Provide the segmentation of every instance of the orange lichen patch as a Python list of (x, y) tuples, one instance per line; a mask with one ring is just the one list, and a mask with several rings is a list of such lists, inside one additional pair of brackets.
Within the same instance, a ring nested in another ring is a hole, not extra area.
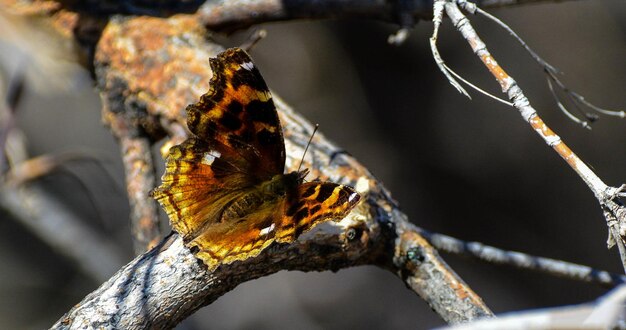
[(566, 144), (562, 142), (559, 136), (554, 133), (543, 121), (539, 116), (535, 115), (530, 118), (529, 122), (533, 129), (538, 133), (547, 141), (550, 146), (554, 148), (557, 152), (571, 167), (576, 168), (577, 166), (577, 157), (573, 152)]
[(507, 87), (507, 81), (509, 76), (491, 55), (482, 55), (481, 59), (488, 69), (500, 84), (503, 90), (506, 91)]
[(535, 115), (530, 118), (529, 122), (532, 127), (539, 133), (544, 137), (548, 138), (551, 137), (555, 137), (557, 136), (543, 121), (539, 116)]
[(211, 71), (209, 65), (209, 55), (217, 53), (220, 49), (208, 49), (205, 37), (205, 30), (197, 22), (193, 16), (185, 15), (177, 15), (169, 18), (137, 17), (111, 21), (102, 34), (96, 55), (96, 66), (107, 65), (107, 83), (118, 78), (128, 85), (126, 89), (132, 97), (144, 104), (149, 114), (160, 114), (172, 119), (182, 118), (181, 113), (186, 105), (199, 98), (208, 88)]
[(576, 168), (577, 166), (577, 159), (578, 159), (573, 152), (568, 146), (561, 142), (553, 148), (561, 155), (561, 156), (571, 167)]

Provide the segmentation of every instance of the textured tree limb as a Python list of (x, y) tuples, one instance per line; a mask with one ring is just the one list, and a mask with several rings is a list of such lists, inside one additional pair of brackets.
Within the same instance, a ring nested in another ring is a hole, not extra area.
[[(127, 112), (122, 108), (112, 108), (107, 99), (103, 99), (103, 119), (117, 138), (119, 142), (126, 175), (126, 186), (131, 209), (130, 221), (135, 253), (140, 254), (154, 246), (160, 241), (161, 237), (159, 226), (158, 211), (155, 201), (149, 197), (149, 193), (156, 183), (149, 139), (143, 135), (137, 123), (127, 117)], [(121, 106), (125, 105), (116, 103), (115, 104)]]
[[(205, 26), (213, 31), (230, 32), (269, 22), (304, 19), (360, 18), (397, 23), (408, 28), (419, 19), (432, 19), (432, 1), (360, 0), (324, 0), (320, 1), (294, 0), (281, 1), (271, 0), (247, 1), (243, 0), (221, 1), (203, 1), (199, 0), (185, 1), (162, 0), (158, 1), (126, 0), (115, 1), (107, 0), (67, 1), (39, 0), (24, 1), (8, 0), (0, 0), (0, 5), (9, 8), (12, 12), (24, 15), (44, 15), (53, 17), (53, 25), (68, 36), (78, 32), (70, 27), (76, 24), (79, 16), (103, 17), (110, 15), (139, 15), (163, 17), (181, 13), (194, 13)], [(480, 0), (476, 2), (485, 8), (514, 6), (539, 3), (547, 3), (577, 0)]]
[[(503, 91), (512, 102), (514, 107), (519, 111), (524, 120), (528, 122), (538, 135), (563, 158), (588, 186), (599, 202), (606, 219), (609, 230), (609, 248), (616, 242), (618, 246), (623, 266), (626, 271), (626, 249), (625, 245), (626, 229), (626, 209), (618, 198), (624, 187), (611, 187), (605, 184), (544, 122), (539, 116), (515, 80), (505, 72), (488, 50), (485, 43), (481, 40), (469, 21), (462, 13), (457, 3), (469, 12), (474, 12), (475, 5), (464, 0), (436, 0), (435, 12), (433, 20), (436, 25), (441, 22), (442, 6), (445, 8), (445, 12), (456, 28), (468, 42), (473, 51), (477, 55), (499, 83)], [(436, 58), (436, 33), (431, 40), (431, 45)], [(460, 86), (447, 76), (453, 85), (459, 90)], [(443, 62), (438, 58), (437, 63), (441, 67)]]
[[(177, 238), (171, 245), (165, 244), (137, 258), (96, 291), (88, 296), (56, 324), (54, 328), (79, 327), (84, 325), (123, 328), (172, 327), (199, 308), (211, 302), (240, 283), (284, 269), (295, 270), (336, 270), (346, 267), (364, 264), (374, 264), (388, 269), (399, 275), (415, 291), (447, 322), (456, 323), (492, 315), (488, 308), (443, 261), (387, 197), (388, 193), (363, 167), (350, 157), (343, 155), (330, 159), (337, 149), (320, 134), (315, 136), (304, 163), (311, 171), (311, 176), (356, 186), (368, 199), (340, 223), (322, 224), (292, 245), (275, 245), (262, 253), (259, 257), (223, 266), (209, 275)], [(220, 48), (208, 45), (200, 30), (190, 29), (188, 17), (177, 16), (166, 20), (151, 18), (114, 19), (103, 33), (96, 57), (96, 70), (103, 100), (110, 104), (117, 98), (117, 102), (129, 105), (141, 105), (148, 115), (157, 111), (164, 116), (181, 112), (182, 107), (166, 108), (173, 101), (165, 98), (159, 100), (154, 92), (166, 85), (174, 90), (184, 87), (198, 93), (208, 89), (208, 74), (204, 75), (193, 90), (187, 84), (189, 77), (195, 77), (198, 69), (209, 70), (207, 58), (216, 54)], [(285, 133), (288, 169), (297, 167), (312, 126), (276, 98), (276, 102)], [(150, 56), (151, 46), (145, 44), (146, 40), (160, 46), (159, 51), (190, 55), (186, 57)], [(197, 97), (190, 93), (180, 93), (174, 102), (190, 103)], [(162, 59), (177, 69), (150, 72), (152, 67), (161, 67)], [(160, 74), (147, 85), (143, 79), (135, 78), (139, 74)], [(185, 43), (164, 42), (181, 34), (185, 30)], [(123, 93), (111, 86), (127, 86)], [(144, 42), (143, 47), (135, 47), (132, 42)], [(147, 52), (128, 52), (128, 48)], [(113, 309), (107, 306), (120, 306)]]
[[(398, 23), (403, 27), (410, 26), (419, 19), (432, 19), (432, 11), (433, 1), (402, 1), (368, 0), (332, 0), (314, 1), (292, 0), (283, 1), (269, 0), (252, 1), (235, 0), (220, 2), (207, 1), (199, 7), (198, 12), (199, 18), (209, 29), (217, 31), (230, 32), (263, 23), (299, 19), (359, 18)], [(477, 2), (487, 7), (500, 7), (542, 2), (553, 2), (548, 0), (488, 0)]]

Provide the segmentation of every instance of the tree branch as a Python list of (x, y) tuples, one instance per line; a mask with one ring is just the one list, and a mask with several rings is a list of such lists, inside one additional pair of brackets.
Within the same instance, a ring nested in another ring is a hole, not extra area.
[(467, 256), (481, 260), (490, 263), (504, 265), (508, 265), (517, 268), (527, 270), (531, 270), (555, 276), (591, 283), (596, 283), (608, 287), (612, 287), (626, 282), (626, 276), (612, 273), (585, 266), (554, 259), (529, 255), (525, 253), (504, 250), (478, 242), (467, 242), (445, 235), (436, 233), (432, 233), (420, 228), (419, 233), (423, 236), (439, 251), (463, 256)]
[[(225, 32), (231, 32), (259, 24), (270, 22), (300, 19), (362, 18), (411, 26), (420, 19), (432, 19), (433, 1), (402, 1), (380, 0), (325, 0), (321, 1), (289, 0), (284, 1), (264, 0), (257, 1), (233, 0), (235, 1), (217, 2), (208, 1), (199, 7), (198, 12), (199, 18), (210, 30)], [(485, 0), (476, 2), (487, 7), (501, 7), (543, 2), (551, 2), (555, 0)]]
[[(626, 209), (618, 198), (624, 187), (612, 187), (605, 184), (562, 140), (541, 118), (531, 104), (516, 81), (499, 65), (488, 49), (486, 45), (480, 38), (468, 19), (459, 9), (459, 5), (469, 12), (475, 12), (475, 4), (462, 0), (436, 0), (435, 15), (433, 20), (436, 24), (441, 22), (442, 6), (446, 7), (445, 12), (456, 28), (468, 42), (473, 51), (479, 58), (501, 86), (502, 91), (506, 94), (522, 117), (543, 140), (549, 146), (562, 157), (587, 185), (598, 201), (604, 213), (609, 231), (609, 247), (617, 242), (623, 267), (626, 271)], [(436, 56), (436, 29), (431, 40), (432, 51)], [(447, 72), (442, 66), (443, 62), (440, 58), (436, 60), (442, 71)], [(454, 80), (447, 76), (453, 86), (460, 87)]]
[[(195, 311), (241, 283), (282, 270), (334, 270), (362, 264), (372, 264), (387, 268), (400, 276), (448, 322), (456, 323), (492, 315), (488, 308), (440, 258), (388, 198), (388, 194), (363, 166), (350, 157), (343, 154), (332, 158), (338, 148), (326, 140), (322, 134), (316, 134), (303, 165), (310, 168), (313, 177), (356, 186), (367, 200), (339, 223), (324, 223), (291, 245), (274, 245), (258, 257), (220, 267), (212, 273), (207, 273), (177, 238), (170, 246), (166, 243), (137, 258), (77, 305), (56, 324), (55, 328), (75, 328), (86, 324), (126, 328), (171, 327)], [(208, 73), (191, 88), (186, 83), (198, 74), (196, 70), (209, 70), (208, 57), (216, 55), (219, 48), (206, 42), (201, 29), (193, 29), (190, 18), (179, 16), (168, 19), (145, 18), (114, 19), (103, 33), (96, 57), (96, 70), (103, 100), (144, 108), (148, 115), (155, 112), (181, 119), (182, 106), (166, 107), (173, 99), (158, 99), (155, 93), (166, 86), (175, 91), (181, 87), (199, 94), (208, 89)], [(287, 155), (286, 167), (296, 168), (313, 127), (276, 97), (276, 102), (284, 129)], [(191, 103), (197, 97), (188, 92), (177, 95), (176, 102)], [(179, 56), (153, 56), (152, 44), (158, 45), (161, 52), (173, 52)], [(167, 42), (185, 32), (185, 42)], [(147, 82), (141, 75), (159, 74)], [(139, 48), (133, 42), (143, 42)], [(151, 68), (166, 68), (153, 72)], [(168, 64), (177, 70), (168, 70)], [(176, 121), (162, 120), (165, 124)], [(415, 251), (422, 251), (418, 257)]]
[(157, 244), (161, 238), (157, 206), (155, 201), (149, 197), (149, 192), (155, 186), (156, 182), (150, 147), (150, 141), (142, 132), (139, 124), (127, 115), (132, 111), (127, 112), (125, 108), (119, 108), (111, 109), (111, 105), (108, 99), (103, 99), (103, 117), (105, 122), (110, 128), (114, 136), (118, 138), (121, 148), (122, 158), (126, 175), (126, 184), (131, 210), (130, 221), (135, 253), (140, 254)]

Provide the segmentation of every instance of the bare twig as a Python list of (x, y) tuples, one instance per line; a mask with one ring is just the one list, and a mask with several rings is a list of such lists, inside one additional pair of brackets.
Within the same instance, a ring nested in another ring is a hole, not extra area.
[(9, 169), (9, 163), (6, 154), (7, 141), (15, 123), (15, 112), (23, 94), (24, 86), (25, 82), (24, 77), (21, 73), (17, 73), (14, 79), (9, 80), (8, 89), (6, 92), (6, 97), (0, 108), (0, 177)]
[[(575, 107), (588, 121), (593, 122), (597, 120), (598, 116), (594, 114), (585, 112), (581, 109), (583, 106), (604, 115), (616, 117), (621, 118), (626, 118), (626, 112), (618, 110), (612, 110), (601, 108), (585, 100), (585, 98), (579, 94), (571, 90), (563, 83), (558, 78), (556, 73), (549, 70), (545, 69), (546, 74), (548, 78), (548, 82), (550, 85), (550, 81), (556, 83), (563, 93), (565, 93)], [(570, 111), (564, 110), (568, 112)]]
[(560, 110), (571, 120), (580, 125), (584, 128), (591, 130), (591, 127), (588, 121), (583, 121), (579, 119), (575, 116), (569, 111), (567, 109), (562, 103), (559, 98), (559, 97), (554, 89), (551, 81), (549, 77), (547, 80), (550, 91), (553, 96), (555, 102)]
[(256, 44), (267, 36), (267, 31), (264, 29), (256, 28), (247, 39), (240, 47), (248, 52), (252, 50), (252, 49)]
[(442, 64), (445, 69), (445, 70), (458, 79), (462, 82), (471, 87), (475, 90), (484, 95), (495, 100), (504, 104), (512, 107), (514, 105), (513, 104), (486, 91), (473, 84), (458, 74), (444, 63)]
[(591, 283), (596, 283), (605, 286), (616, 286), (626, 282), (626, 276), (612, 273), (606, 271), (594, 269), (590, 267), (548, 258), (529, 255), (524, 253), (504, 250), (478, 242), (467, 242), (446, 235), (429, 232), (420, 228), (419, 233), (425, 237), (432, 245), (440, 251), (446, 252), (463, 256), (467, 256), (481, 260), (488, 263), (507, 265), (522, 269), (535, 271), (559, 277)]
[[(605, 184), (544, 122), (539, 116), (513, 78), (506, 73), (498, 64), (467, 19), (461, 12), (457, 5), (457, 1), (464, 4), (465, 0), (445, 0), (445, 11), (457, 29), (468, 42), (472, 49), (500, 84), (503, 92), (507, 95), (521, 115), (544, 140), (552, 148), (570, 165), (593, 192), (607, 216), (607, 224), (618, 245), (624, 245), (623, 236), (614, 237), (616, 233), (623, 235), (618, 226), (626, 222), (626, 213), (623, 206), (616, 199), (621, 188), (610, 187)], [(626, 270), (626, 254), (622, 254), (622, 261)]]
[(106, 171), (105, 167), (101, 166), (101, 161), (98, 157), (87, 152), (73, 151), (68, 151), (55, 154), (47, 154), (31, 158), (18, 162), (7, 175), (6, 183), (13, 186), (18, 186), (37, 179), (43, 176), (50, 174), (61, 166), (70, 162), (77, 161), (92, 161), (102, 169), (112, 179), (113, 179)]
[(430, 39), (430, 44), (432, 53), (436, 63), (440, 70), (444, 75), (453, 87), (454, 87), (462, 94), (471, 99), (471, 96), (467, 92), (454, 78), (446, 68), (445, 63), (438, 51), (437, 45), (437, 41), (439, 30), (441, 24), (443, 19), (444, 7), (447, 0), (435, 0), (433, 8), (433, 33)]
[[(485, 17), (494, 22), (507, 31), (531, 56), (544, 70), (548, 78), (548, 83), (557, 104), (561, 111), (565, 113), (567, 117), (586, 128), (590, 129), (589, 123), (597, 120), (597, 116), (582, 111), (581, 106), (585, 106), (592, 110), (605, 115), (622, 118), (626, 118), (626, 112), (610, 110), (598, 107), (587, 101), (582, 96), (566, 87), (557, 76), (560, 72), (558, 69), (550, 64), (542, 58), (533, 50), (526, 43), (517, 33), (506, 24), (496, 17), (478, 7), (475, 3), (464, 1), (457, 2), (461, 8), (473, 14), (477, 13)], [(582, 121), (571, 114), (571, 113), (562, 103), (559, 99), (552, 86), (551, 81), (553, 81), (570, 99), (575, 107), (587, 120)]]

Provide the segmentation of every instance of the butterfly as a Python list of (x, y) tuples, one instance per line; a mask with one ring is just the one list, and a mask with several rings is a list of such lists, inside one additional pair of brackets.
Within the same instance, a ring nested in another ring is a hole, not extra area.
[(330, 182), (304, 182), (308, 170), (285, 173), (285, 148), (282, 130), (276, 109), (265, 81), (247, 53), (239, 48), (230, 48), (209, 61), (214, 75), (210, 81), (210, 89), (198, 102), (187, 107), (187, 124), (192, 136), (182, 143), (170, 149), (161, 185), (150, 193), (161, 205), (169, 217), (172, 228), (183, 237), (186, 246), (212, 271), (220, 265), (255, 257), (273, 243), (292, 243), (302, 234), (321, 222), (345, 217), (359, 202), (361, 196), (350, 187)]

